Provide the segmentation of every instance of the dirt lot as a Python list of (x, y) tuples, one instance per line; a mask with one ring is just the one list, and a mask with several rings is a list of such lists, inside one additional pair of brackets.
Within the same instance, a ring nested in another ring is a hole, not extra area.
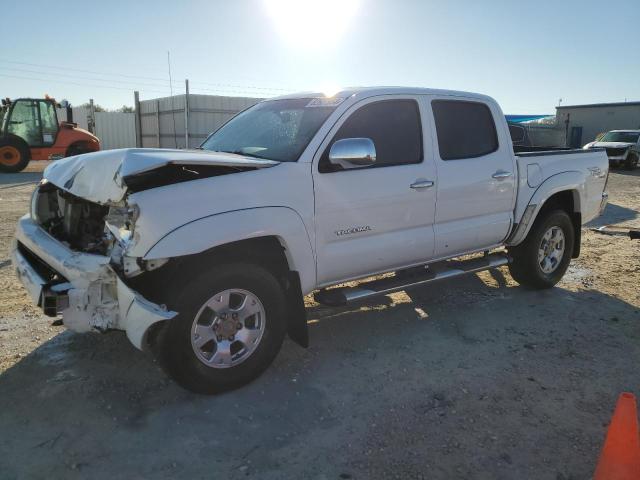
[[(214, 397), (197, 396), (184, 391), (167, 379), (149, 356), (134, 349), (122, 333), (77, 335), (54, 326), (31, 305), (16, 279), (8, 259), (14, 223), (26, 211), (32, 185), (13, 185), (36, 180), (36, 173), (0, 177), (0, 478), (264, 478), (359, 479), (384, 478), (590, 479), (618, 393), (625, 390), (640, 394), (640, 288), (640, 242), (584, 231), (583, 253), (557, 288), (539, 293), (519, 288), (504, 269), (399, 294), (360, 308), (330, 309), (309, 304), (311, 346), (307, 351), (288, 341), (272, 367), (257, 382), (237, 391)], [(640, 226), (640, 171), (611, 173), (611, 202), (600, 222)]]

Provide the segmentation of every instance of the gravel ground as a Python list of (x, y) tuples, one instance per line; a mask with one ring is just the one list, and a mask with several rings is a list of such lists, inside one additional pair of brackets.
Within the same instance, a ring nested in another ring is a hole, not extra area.
[[(168, 380), (149, 356), (133, 348), (122, 333), (79, 335), (54, 326), (32, 306), (17, 281), (8, 260), (14, 224), (27, 209), (32, 185), (13, 186), (38, 179), (35, 172), (0, 178), (0, 478), (249, 478), (374, 479), (380, 478), (549, 479), (561, 480), (590, 478), (619, 392), (640, 392), (639, 364), (640, 242), (584, 231), (582, 254), (556, 289), (540, 292), (521, 289), (503, 269), (393, 295), (361, 307), (327, 308), (308, 302), (311, 346), (307, 351), (288, 341), (274, 364), (259, 380), (237, 391), (212, 397), (189, 394)], [(611, 203), (598, 223), (640, 226), (640, 172), (612, 172), (610, 182)]]

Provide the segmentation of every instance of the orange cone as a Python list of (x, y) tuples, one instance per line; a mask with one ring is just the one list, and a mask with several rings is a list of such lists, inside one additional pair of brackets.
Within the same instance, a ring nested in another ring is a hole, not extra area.
[(593, 479), (598, 480), (640, 480), (640, 436), (638, 428), (638, 422), (636, 402), (636, 398), (633, 394), (624, 392), (620, 395), (606, 437), (605, 442)]

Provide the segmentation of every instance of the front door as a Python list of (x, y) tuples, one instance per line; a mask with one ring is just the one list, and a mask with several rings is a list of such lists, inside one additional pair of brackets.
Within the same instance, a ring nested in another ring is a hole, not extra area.
[(39, 100), (40, 121), (42, 129), (42, 146), (52, 146), (55, 142), (59, 127), (54, 101), (46, 100)]
[(42, 134), (39, 115), (38, 100), (22, 99), (24, 100), (18, 100), (12, 105), (7, 123), (7, 133), (15, 135), (25, 140), (29, 146), (42, 146)]
[[(317, 264), (318, 284), (325, 285), (373, 273), (387, 271), (428, 260), (432, 257), (434, 240), (433, 224), (435, 209), (435, 171), (427, 132), (430, 121), (422, 122), (418, 97), (404, 96), (385, 96), (384, 100), (379, 98), (367, 99), (353, 106), (332, 129), (313, 164), (315, 203)], [(329, 163), (328, 154), (333, 142), (345, 138), (370, 138), (376, 149), (376, 163), (372, 166), (357, 168), (343, 168)]]
[(504, 119), (499, 124), (494, 120), (503, 116), (497, 105), (456, 97), (433, 97), (429, 103), (433, 113), (435, 128), (433, 134), (437, 152), (435, 160), (438, 178), (437, 193), (437, 206), (435, 218), (435, 257), (442, 258), (497, 245), (505, 239), (510, 230), (515, 199), (515, 181), (516, 173), (512, 148), (506, 129), (498, 130), (495, 125), (504, 125)]

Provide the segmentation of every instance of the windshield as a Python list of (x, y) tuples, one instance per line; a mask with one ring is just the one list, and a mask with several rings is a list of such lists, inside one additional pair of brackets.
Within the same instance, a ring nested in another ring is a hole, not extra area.
[(211, 135), (200, 147), (205, 150), (235, 153), (252, 157), (287, 162), (296, 162), (320, 127), (336, 107), (332, 105), (328, 106), (309, 98), (301, 99), (287, 99), (262, 102), (239, 114)]
[(612, 131), (605, 134), (599, 141), (602, 142), (622, 142), (633, 143), (637, 142), (640, 135), (640, 132), (616, 132)]

